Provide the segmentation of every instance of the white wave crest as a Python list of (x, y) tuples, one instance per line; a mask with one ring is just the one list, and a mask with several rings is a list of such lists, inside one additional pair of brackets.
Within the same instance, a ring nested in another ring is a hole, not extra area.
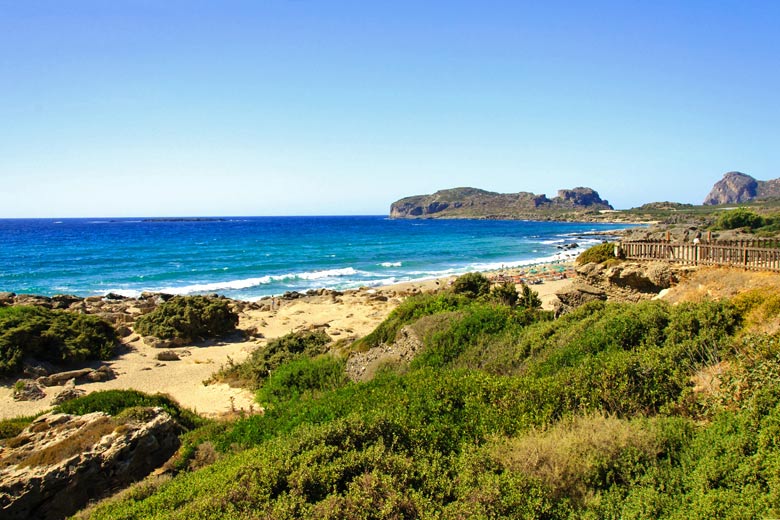
[(130, 297), (137, 297), (144, 291), (178, 295), (248, 289), (276, 282), (299, 279), (308, 281), (366, 274), (351, 267), (346, 268), (298, 273), (291, 273), (225, 281), (174, 286), (151, 288), (140, 290), (118, 289), (107, 291)]
[(360, 275), (362, 273), (351, 267), (347, 267), (349, 268), (335, 269), (303, 273), (293, 276), (305, 280), (316, 280), (326, 278)]
[(382, 267), (402, 267), (402, 262), (383, 262), (380, 264), (378, 264)]

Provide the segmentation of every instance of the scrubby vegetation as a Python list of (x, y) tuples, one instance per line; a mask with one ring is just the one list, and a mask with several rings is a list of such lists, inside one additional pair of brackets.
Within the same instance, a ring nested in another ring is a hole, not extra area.
[(0, 308), (0, 375), (16, 373), (21, 370), (23, 358), (29, 358), (61, 364), (92, 359), (108, 359), (113, 355), (117, 337), (115, 330), (110, 324), (95, 316), (51, 310), (42, 307), (13, 306)]
[(124, 412), (131, 411), (140, 407), (160, 407), (170, 414), (184, 429), (192, 429), (207, 423), (204, 419), (192, 412), (183, 408), (169, 396), (161, 394), (151, 395), (136, 390), (109, 390), (96, 392), (62, 403), (54, 408), (54, 412), (81, 415), (100, 411), (112, 416), (119, 416)]
[(577, 257), (576, 262), (581, 265), (593, 262), (598, 263), (602, 263), (616, 260), (614, 253), (615, 244), (606, 242), (592, 246), (583, 252)]
[(201, 296), (177, 296), (161, 304), (153, 311), (138, 318), (135, 324), (135, 331), (146, 336), (153, 336), (163, 339), (180, 339), (188, 341), (210, 338), (217, 338), (234, 331), (238, 321), (238, 315), (229, 308), (228, 300)]
[(211, 423), (187, 434), (188, 459), (207, 462), (180, 466), (182, 472), (170, 480), (147, 486), (143, 493), (108, 502), (91, 511), (94, 518), (591, 518), (757, 518), (778, 516), (780, 506), (780, 336), (756, 333), (755, 320), (779, 314), (776, 296), (756, 290), (732, 301), (672, 305), (656, 301), (636, 304), (590, 303), (554, 321), (548, 312), (519, 305), (506, 305), (488, 294), (464, 296), (448, 292), (409, 298), (363, 344), (391, 341), (403, 325), (419, 322), (423, 347), (409, 367), (383, 370), (369, 383), (350, 383), (343, 378), (343, 361), (324, 352), (326, 344), (313, 333), (284, 337), (264, 354), (257, 353), (248, 382), (256, 387), (266, 412), (229, 423)]
[(711, 227), (714, 230), (740, 230), (752, 233), (758, 236), (765, 237), (776, 237), (780, 229), (780, 215), (776, 211), (772, 212), (765, 212), (761, 214), (744, 207), (725, 211), (720, 214)]
[(329, 336), (323, 332), (317, 331), (302, 331), (288, 334), (270, 341), (264, 348), (258, 348), (242, 363), (230, 363), (222, 368), (216, 373), (211, 382), (224, 382), (237, 386), (242, 386), (254, 389), (259, 389), (275, 369), (286, 364), (303, 358), (310, 359), (325, 353), (330, 342)]
[(719, 229), (728, 230), (742, 228), (746, 228), (752, 230), (762, 227), (766, 224), (766, 220), (761, 216), (745, 208), (738, 208), (734, 210), (724, 211), (717, 220), (714, 228)]
[(477, 298), (486, 295), (490, 290), (490, 283), (489, 279), (479, 272), (475, 272), (471, 273), (467, 273), (458, 277), (454, 282), (452, 286), (452, 292), (463, 295), (469, 298)]

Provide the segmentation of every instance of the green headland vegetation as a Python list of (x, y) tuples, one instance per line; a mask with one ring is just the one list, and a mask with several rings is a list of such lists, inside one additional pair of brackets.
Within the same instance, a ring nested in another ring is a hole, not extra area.
[[(591, 302), (555, 320), (525, 295), (488, 290), (478, 275), (471, 275), (449, 290), (408, 298), (371, 334), (356, 343), (329, 348), (317, 332), (294, 333), (271, 343), (268, 351), (224, 369), (220, 377), (254, 388), (264, 412), (228, 421), (190, 421), (176, 460), (169, 463), (169, 476), (146, 481), (82, 513), (83, 517), (112, 519), (131, 518), (367, 518), (760, 518), (780, 515), (780, 342), (768, 324), (780, 324), (780, 296), (768, 289), (753, 290), (729, 300), (671, 304), (660, 301), (629, 303)], [(389, 362), (371, 381), (358, 383), (344, 377), (344, 353), (393, 342), (408, 324), (422, 334), (420, 352), (409, 362)]]

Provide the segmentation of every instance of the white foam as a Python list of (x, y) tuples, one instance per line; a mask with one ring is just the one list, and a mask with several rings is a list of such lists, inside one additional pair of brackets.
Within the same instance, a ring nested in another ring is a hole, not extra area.
[(382, 267), (402, 267), (402, 262), (383, 262), (380, 264), (378, 264)]
[(322, 271), (307, 272), (292, 276), (302, 279), (309, 280), (316, 280), (320, 279), (338, 277), (358, 275), (363, 273), (360, 272), (351, 267), (346, 268), (325, 270)]
[(136, 297), (144, 291), (177, 295), (184, 295), (196, 293), (215, 292), (234, 290), (242, 290), (269, 284), (275, 282), (298, 279), (303, 280), (320, 280), (365, 274), (351, 267), (346, 268), (298, 273), (291, 273), (217, 282), (192, 284), (180, 286), (157, 287), (140, 290), (119, 289), (107, 291), (125, 296)]

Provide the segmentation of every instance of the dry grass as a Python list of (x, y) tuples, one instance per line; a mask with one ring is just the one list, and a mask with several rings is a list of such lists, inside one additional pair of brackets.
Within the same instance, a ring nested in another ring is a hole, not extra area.
[(707, 299), (716, 300), (726, 298), (731, 298), (751, 290), (762, 289), (767, 291), (780, 292), (780, 273), (748, 271), (742, 269), (718, 268), (699, 268), (684, 280), (668, 292), (663, 299), (671, 303), (686, 302), (699, 302)]
[(588, 499), (588, 486), (606, 470), (617, 463), (619, 458), (630, 448), (654, 458), (661, 450), (653, 434), (649, 432), (638, 422), (629, 422), (615, 418), (596, 415), (565, 420), (545, 431), (534, 431), (522, 437), (495, 440), (490, 450), (492, 457), (510, 470), (517, 471), (539, 479), (557, 495), (580, 501)]
[(117, 425), (110, 417), (104, 417), (82, 427), (60, 442), (47, 447), (42, 450), (31, 453), (20, 453), (8, 457), (0, 461), (0, 468), (16, 465), (21, 468), (53, 465), (74, 456), (90, 450), (102, 437), (115, 431)]
[(729, 370), (731, 365), (728, 361), (723, 361), (715, 364), (706, 366), (697, 371), (692, 377), (691, 381), (693, 385), (693, 392), (696, 394), (700, 393), (710, 395), (716, 395), (720, 389), (723, 374)]

